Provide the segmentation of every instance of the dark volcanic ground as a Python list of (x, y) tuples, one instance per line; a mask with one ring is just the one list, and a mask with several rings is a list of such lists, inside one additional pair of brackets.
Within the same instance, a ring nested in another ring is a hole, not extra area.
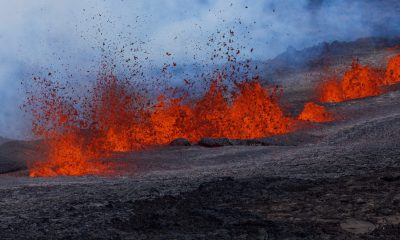
[[(400, 91), (394, 91), (381, 96), (326, 106), (336, 112), (341, 120), (327, 124), (316, 124), (302, 131), (285, 136), (248, 141), (234, 141), (235, 145), (215, 148), (207, 148), (199, 146), (168, 146), (143, 152), (116, 154), (110, 160), (124, 165), (122, 176), (106, 177), (87, 176), (83, 177), (28, 178), (25, 161), (41, 155), (37, 150), (40, 142), (3, 141), (0, 145), (0, 239), (400, 239)], [(305, 100), (300, 93), (292, 94), (291, 106), (302, 106)]]
[[(71, 178), (27, 178), (24, 170), (0, 175), (0, 239), (237, 239), (400, 239), (400, 92), (393, 92), (382, 96), (332, 105), (328, 108), (340, 113), (343, 120), (329, 124), (318, 125), (302, 132), (287, 136), (285, 140), (264, 141), (274, 146), (229, 146), (214, 148), (174, 146), (137, 153), (117, 154), (111, 161), (125, 161), (128, 175), (104, 178), (94, 176)], [(290, 141), (302, 137), (303, 141)]]

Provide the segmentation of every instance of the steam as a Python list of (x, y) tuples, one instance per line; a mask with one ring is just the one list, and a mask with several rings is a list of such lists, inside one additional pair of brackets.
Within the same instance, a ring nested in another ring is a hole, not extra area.
[[(290, 46), (300, 49), (325, 41), (348, 41), (367, 36), (393, 36), (400, 35), (400, 2), (395, 0), (381, 1), (357, 1), (337, 0), (331, 1), (317, 0), (301, 1), (259, 0), (251, 1), (199, 0), (195, 1), (173, 0), (164, 1), (154, 0), (138, 1), (90, 0), (66, 0), (62, 1), (40, 0), (35, 1), (23, 0), (8, 1), (1, 0), (0, 19), (0, 116), (0, 135), (15, 138), (26, 138), (29, 134), (29, 124), (18, 107), (22, 104), (24, 91), (20, 81), (27, 81), (34, 75), (45, 75), (50, 72), (55, 79), (71, 79), (82, 82), (95, 77), (101, 61), (101, 56), (108, 53), (118, 52), (122, 47), (131, 43), (139, 44), (142, 48), (135, 54), (144, 65), (162, 66), (164, 62), (208, 62), (212, 47), (208, 45), (210, 35), (219, 31), (234, 29), (240, 44), (256, 50), (251, 53), (247, 53), (243, 56), (261, 61), (271, 58), (284, 51)], [(117, 54), (112, 58), (127, 58), (125, 54)], [(106, 52), (102, 51), (103, 43), (108, 47)], [(171, 57), (165, 56), (166, 51), (172, 53)]]

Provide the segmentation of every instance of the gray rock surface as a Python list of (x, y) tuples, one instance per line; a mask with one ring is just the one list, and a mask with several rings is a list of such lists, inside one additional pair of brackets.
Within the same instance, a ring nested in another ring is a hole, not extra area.
[(0, 145), (0, 174), (3, 173), (11, 172), (19, 170), (26, 170), (28, 162), (33, 160), (42, 158), (45, 150), (43, 145), (38, 141), (9, 141)]
[(206, 147), (216, 147), (229, 146), (234, 145), (232, 141), (230, 139), (226, 138), (203, 138), (197, 143), (201, 146)]
[(191, 144), (189, 140), (185, 138), (176, 138), (178, 139), (174, 139), (170, 144), (172, 146), (191, 146)]

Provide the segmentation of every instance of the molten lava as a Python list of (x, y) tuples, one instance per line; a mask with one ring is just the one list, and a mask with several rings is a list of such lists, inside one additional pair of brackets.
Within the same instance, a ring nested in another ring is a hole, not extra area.
[(233, 98), (233, 102), (230, 108), (228, 118), (226, 122), (230, 124), (229, 131), (226, 136), (230, 138), (256, 138), (260, 137), (287, 133), (294, 130), (294, 120), (285, 116), (281, 108), (278, 103), (280, 97), (276, 89), (271, 89), (269, 90), (264, 87), (257, 81), (245, 82), (239, 86), (239, 91)]
[(307, 102), (309, 103), (306, 103), (302, 112), (298, 117), (299, 120), (314, 122), (320, 123), (333, 121), (334, 119), (332, 113), (328, 112), (325, 107), (312, 102)]
[(33, 131), (37, 137), (46, 139), (49, 149), (48, 158), (44, 161), (36, 161), (30, 164), (30, 176), (84, 175), (89, 174), (107, 174), (113, 172), (113, 166), (107, 165), (99, 159), (109, 156), (113, 152), (123, 152), (137, 150), (156, 145), (166, 144), (177, 138), (186, 138), (192, 141), (197, 141), (203, 137), (254, 138), (286, 133), (294, 130), (294, 119), (286, 116), (278, 103), (280, 97), (276, 89), (269, 89), (261, 85), (257, 80), (245, 81), (237, 85), (233, 93), (228, 94), (228, 87), (218, 80), (212, 82), (203, 97), (196, 100), (185, 97), (176, 98), (160, 95), (155, 103), (151, 103), (148, 97), (135, 91), (129, 82), (118, 80), (114, 75), (104, 75), (99, 78), (94, 88), (89, 90), (89, 96), (77, 98), (67, 97), (61, 91), (62, 87), (55, 83), (48, 80), (37, 80), (41, 90), (38, 94), (32, 94), (27, 103), (32, 107), (33, 119)]
[(318, 94), (320, 102), (341, 102), (349, 100), (363, 98), (371, 96), (376, 96), (384, 93), (383, 89), (384, 86), (393, 84), (400, 83), (400, 55), (397, 55), (389, 59), (386, 70), (382, 70), (360, 65), (357, 61), (353, 61), (351, 67), (340, 80), (334, 79), (323, 82), (318, 88)]
[(95, 145), (88, 144), (87, 137), (81, 129), (85, 124), (79, 118), (79, 114), (77, 110), (73, 105), (61, 92), (62, 87), (58, 84), (45, 79), (34, 78), (36, 84), (42, 87), (41, 94), (32, 94), (27, 100), (27, 104), (32, 107), (33, 127), (33, 133), (37, 136), (45, 139), (44, 142), (48, 148), (47, 158), (43, 161), (37, 161), (29, 164), (30, 176), (48, 176), (67, 175), (74, 176), (92, 174), (98, 175), (108, 173), (110, 168), (104, 163), (98, 160), (101, 155), (96, 150)]
[(398, 83), (400, 83), (400, 55), (398, 55), (389, 59), (389, 60), (386, 71), (385, 79), (384, 83), (387, 85)]
[[(33, 119), (32, 125), (34, 134), (45, 141), (48, 147), (47, 159), (35, 161), (29, 164), (30, 176), (49, 176), (66, 175), (75, 176), (91, 174), (97, 175), (114, 173), (115, 165), (106, 164), (102, 159), (108, 157), (114, 152), (134, 151), (154, 146), (166, 144), (177, 138), (186, 138), (193, 142), (205, 137), (220, 138), (224, 137), (237, 139), (256, 138), (287, 133), (296, 130), (296, 119), (286, 116), (279, 104), (280, 96), (278, 89), (264, 87), (258, 80), (248, 80), (226, 83), (226, 78), (218, 75), (201, 98), (194, 98), (189, 95), (178, 97), (162, 94), (154, 100), (142, 92), (138, 92), (128, 81), (122, 81), (111, 74), (102, 74), (92, 88), (87, 89), (86, 95), (79, 95), (58, 83), (46, 79), (34, 78), (34, 86), (28, 96), (26, 104), (30, 108)], [(382, 94), (382, 86), (400, 82), (400, 55), (390, 58), (386, 71), (364, 66), (355, 61), (340, 80), (334, 79), (325, 82), (317, 89), (320, 102), (339, 102)], [(298, 120), (317, 122), (328, 122), (334, 120), (334, 116), (322, 106), (310, 102), (305, 104), (303, 112), (298, 116)]]
[(74, 133), (65, 133), (55, 138), (48, 141), (49, 152), (48, 157), (45, 161), (38, 161), (33, 163), (29, 166), (30, 176), (34, 177), (41, 176), (59, 176), (57, 175), (73, 176), (90, 175), (88, 174), (98, 175), (109, 174), (112, 170), (112, 166), (96, 159), (101, 156), (89, 147), (85, 148), (84, 140), (80, 134)]
[(344, 76), (340, 80), (334, 79), (324, 82), (319, 88), (319, 100), (322, 102), (341, 102), (349, 100), (363, 98), (371, 96), (376, 96), (382, 93), (381, 87), (383, 83), (383, 75), (381, 70), (372, 68), (368, 66), (364, 66), (360, 65), (357, 61), (353, 61), (351, 67), (352, 68), (345, 72)]

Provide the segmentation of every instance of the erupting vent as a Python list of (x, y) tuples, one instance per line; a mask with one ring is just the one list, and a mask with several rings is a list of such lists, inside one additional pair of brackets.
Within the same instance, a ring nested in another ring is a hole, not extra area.
[[(187, 95), (180, 97), (170, 97), (166, 94), (158, 96), (154, 103), (150, 97), (138, 91), (127, 81), (121, 81), (111, 74), (102, 74), (92, 88), (83, 96), (78, 97), (79, 94), (69, 94), (64, 91), (65, 87), (56, 82), (40, 78), (34, 78), (36, 88), (40, 91), (28, 93), (27, 106), (32, 110), (33, 122), (33, 133), (38, 137), (43, 139), (49, 148), (47, 160), (29, 163), (30, 176), (43, 176), (101, 174), (112, 174), (117, 167), (102, 160), (114, 152), (123, 152), (139, 150), (152, 146), (167, 144), (177, 138), (186, 138), (192, 141), (197, 141), (203, 137), (244, 139), (257, 138), (287, 133), (296, 130), (298, 120), (316, 122), (327, 122), (335, 120), (333, 115), (322, 106), (312, 102), (306, 103), (303, 111), (296, 119), (286, 115), (279, 104), (281, 93), (278, 88), (266, 88), (258, 80), (247, 80), (240, 82), (224, 83), (225, 78), (220, 76), (210, 83), (202, 98), (194, 98)], [(347, 100), (379, 95), (383, 92), (382, 86), (400, 82), (400, 55), (390, 59), (386, 71), (360, 65), (354, 61), (351, 67), (340, 80), (331, 80), (323, 83), (318, 89), (319, 102), (341, 102)]]
[(30, 176), (82, 175), (89, 174), (107, 174), (112, 172), (113, 166), (107, 165), (98, 159), (106, 157), (113, 152), (121, 152), (137, 150), (156, 145), (166, 144), (177, 138), (186, 138), (192, 141), (197, 141), (203, 137), (254, 138), (286, 133), (294, 130), (294, 124), (295, 120), (285, 115), (278, 103), (280, 96), (279, 91), (275, 88), (270, 89), (263, 86), (256, 80), (248, 81), (238, 84), (233, 92), (228, 94), (227, 87), (218, 80), (213, 81), (204, 96), (197, 100), (182, 97), (178, 98), (169, 98), (165, 96), (159, 96), (157, 102), (152, 105), (149, 98), (133, 90), (129, 82), (119, 81), (114, 75), (106, 75), (99, 78), (94, 88), (90, 90), (90, 96), (83, 98), (66, 97), (61, 91), (62, 87), (52, 81), (36, 78), (36, 83), (41, 89), (39, 94), (32, 95), (27, 102), (33, 107), (33, 129), (36, 136), (47, 139), (49, 147), (49, 155), (47, 161), (38, 161), (31, 164), (30, 169)]
[(400, 82), (400, 55), (397, 55), (389, 60), (388, 65), (386, 70), (385, 83), (386, 84), (388, 85)]
[(381, 94), (382, 76), (381, 71), (365, 66), (360, 65), (357, 61), (353, 61), (351, 69), (346, 72), (345, 73), (342, 79), (338, 80), (334, 79), (326, 82), (322, 84), (321, 88), (320, 99), (321, 102), (340, 102), (353, 99), (363, 98), (371, 96), (376, 96)]
[(334, 119), (333, 115), (325, 109), (325, 107), (319, 105), (312, 102), (309, 102), (305, 104), (303, 112), (299, 115), (298, 119), (301, 120), (307, 121), (316, 122), (320, 123), (333, 121)]
[(322, 102), (341, 102), (349, 100), (362, 98), (379, 95), (383, 93), (383, 86), (400, 82), (400, 54), (388, 60), (388, 65), (386, 70), (377, 69), (367, 66), (360, 65), (357, 61), (353, 61), (351, 67), (340, 80), (334, 79), (324, 82), (319, 86), (318, 90), (319, 100)]

